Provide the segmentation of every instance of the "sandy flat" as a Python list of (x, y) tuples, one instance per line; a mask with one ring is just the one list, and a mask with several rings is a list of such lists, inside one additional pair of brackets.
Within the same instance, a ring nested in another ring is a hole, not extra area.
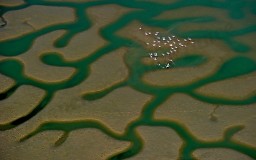
[(113, 154), (125, 149), (129, 146), (129, 142), (124, 142), (116, 140), (104, 134), (100, 131), (95, 129), (83, 129), (72, 132), (65, 143), (59, 147), (52, 146), (62, 133), (58, 131), (45, 132), (41, 133), (34, 137), (22, 143), (17, 143), (15, 132), (8, 134), (0, 133), (1, 143), (0, 145), (1, 149), (0, 154), (3, 160), (12, 159), (12, 160), (33, 159), (43, 160), (47, 159), (50, 160), (61, 159), (65, 160), (76, 159), (92, 160), (90, 159), (99, 160), (104, 160)]
[(216, 160), (216, 159), (220, 160), (224, 159), (241, 160), (252, 160), (252, 158), (248, 157), (248, 156), (233, 150), (222, 148), (216, 148), (212, 149), (199, 149), (194, 152), (195, 157), (201, 160)]
[(12, 79), (2, 74), (0, 74), (0, 93), (2, 93), (8, 89), (13, 85), (14, 85), (15, 81)]
[(61, 24), (64, 23), (69, 23), (75, 21), (75, 16), (72, 8), (64, 7), (42, 6), (38, 5), (34, 5), (20, 10), (11, 11), (4, 14), (3, 16), (7, 22), (7, 25), (3, 28), (0, 30), (1, 36), (0, 40), (4, 40), (12, 38), (15, 38), (19, 36), (39, 30), (48, 26)]
[(0, 124), (8, 123), (9, 122), (25, 115), (29, 112), (35, 107), (37, 106), (42, 99), (45, 94), (46, 93), (42, 90), (33, 86), (23, 85), (16, 90), (13, 95), (9, 97), (9, 98), (2, 101), (0, 101), (0, 112), (2, 113), (0, 116)]
[(24, 1), (22, 0), (1, 0), (1, 5), (4, 6), (9, 6), (7, 7), (12, 6), (16, 6), (24, 4)]
[[(183, 32), (191, 31), (196, 30), (207, 30), (226, 31), (230, 31), (242, 28), (248, 26), (255, 24), (253, 20), (255, 17), (245, 9), (245, 14), (246, 14), (245, 18), (237, 19), (233, 19), (229, 17), (229, 11), (225, 9), (218, 8), (214, 8), (202, 6), (190, 6), (188, 7), (184, 7), (172, 10), (166, 11), (154, 18), (159, 19), (172, 19), (185, 18), (183, 19), (190, 18), (194, 18), (194, 20), (189, 20), (185, 21), (185, 20), (173, 26), (171, 26), (170, 30), (172, 29), (176, 29)], [(215, 20), (211, 22), (206, 22), (196, 23), (201, 21), (203, 17), (210, 17)]]
[(255, 85), (256, 79), (256, 72), (253, 72), (253, 73), (242, 76), (237, 77), (212, 83), (206, 85), (198, 89), (197, 90), (196, 92), (200, 94), (212, 97), (217, 97), (234, 100), (242, 100), (250, 97), (251, 96), (255, 95), (256, 89), (256, 83)]
[(64, 67), (48, 65), (42, 62), (41, 58), (40, 57), (45, 54), (55, 52), (59, 53), (53, 46), (53, 42), (64, 33), (63, 29), (62, 31), (57, 31), (46, 34), (36, 39), (32, 47), (26, 52), (15, 57), (20, 60), (24, 63), (24, 72), (27, 76), (37, 80), (39, 81), (50, 82), (58, 82), (63, 81), (69, 78), (74, 74), (75, 70), (74, 68), (68, 67), (62, 66)]
[(177, 159), (179, 155), (179, 150), (182, 144), (183, 143), (181, 138), (171, 129), (163, 127), (155, 127), (141, 126), (136, 129), (139, 134), (142, 138), (144, 143), (144, 146), (141, 152), (131, 158), (127, 158), (130, 160), (137, 160), (146, 159), (150, 160), (157, 159), (162, 160)]
[[(254, 120), (254, 115), (256, 108), (255, 104), (243, 106), (236, 106), (220, 105), (218, 106), (201, 102), (192, 98), (187, 95), (183, 94), (176, 94), (171, 96), (168, 100), (161, 105), (159, 107), (155, 112), (154, 117), (157, 119), (162, 119), (176, 121), (186, 126), (194, 135), (200, 139), (207, 141), (212, 140), (217, 140), (221, 139), (223, 135), (225, 130), (229, 127), (236, 126), (243, 126), (249, 130), (255, 131), (255, 127), (251, 126), (251, 124)], [(239, 138), (241, 141), (247, 143), (249, 138), (251, 140), (251, 144), (255, 143), (255, 139), (253, 134), (248, 134), (247, 140), (243, 141), (242, 138)]]

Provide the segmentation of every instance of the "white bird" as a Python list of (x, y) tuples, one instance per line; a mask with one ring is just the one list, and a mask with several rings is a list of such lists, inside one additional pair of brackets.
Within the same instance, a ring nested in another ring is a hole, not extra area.
[(168, 64), (167, 62), (166, 68), (169, 68), (170, 66), (169, 62)]

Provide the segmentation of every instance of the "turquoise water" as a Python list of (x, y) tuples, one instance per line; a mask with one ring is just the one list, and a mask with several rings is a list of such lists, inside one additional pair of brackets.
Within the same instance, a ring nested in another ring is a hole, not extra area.
[[(53, 2), (41, 0), (26, 0), (24, 5), (13, 7), (1, 7), (1, 15), (10, 11), (22, 9), (32, 5), (61, 6), (74, 8), (77, 20), (73, 23), (53, 25), (24, 35), (17, 38), (5, 40), (0, 43), (0, 55), (9, 57), (0, 61), (0, 73), (9, 77), (15, 80), (15, 85), (5, 92), (0, 94), (0, 100), (4, 100), (8, 98), (22, 85), (31, 85), (45, 90), (47, 94), (43, 99), (31, 112), (8, 123), (0, 124), (0, 130), (3, 131), (14, 128), (28, 121), (46, 107), (49, 102), (53, 99), (55, 93), (60, 90), (73, 87), (84, 81), (90, 74), (89, 68), (92, 63), (106, 54), (121, 47), (126, 47), (133, 48), (125, 56), (125, 62), (129, 69), (129, 78), (124, 81), (104, 90), (83, 95), (83, 99), (91, 101), (98, 100), (118, 88), (125, 86), (129, 86), (138, 91), (144, 93), (154, 96), (153, 100), (145, 106), (139, 119), (128, 124), (125, 134), (121, 135), (116, 134), (109, 130), (101, 123), (94, 121), (79, 121), (67, 123), (61, 122), (48, 122), (43, 124), (36, 130), (22, 139), (24, 141), (40, 132), (51, 130), (60, 130), (66, 132), (60, 140), (55, 145), (61, 145), (66, 139), (71, 131), (82, 128), (96, 128), (115, 139), (132, 142), (131, 147), (127, 150), (112, 156), (108, 159), (123, 159), (134, 156), (141, 151), (143, 147), (143, 143), (140, 137), (135, 132), (136, 127), (144, 125), (153, 126), (162, 126), (170, 128), (176, 131), (185, 143), (180, 150), (180, 159), (194, 159), (192, 152), (200, 148), (230, 148), (256, 159), (256, 149), (250, 146), (230, 140), (233, 135), (242, 129), (241, 125), (227, 129), (223, 140), (207, 142), (198, 139), (177, 122), (156, 120), (153, 117), (153, 113), (159, 105), (163, 103), (167, 98), (176, 93), (185, 93), (196, 99), (207, 103), (219, 105), (246, 105), (256, 103), (256, 94), (243, 100), (232, 100), (219, 98), (215, 98), (197, 94), (194, 90), (200, 87), (213, 82), (248, 74), (256, 71), (256, 61), (245, 55), (251, 50), (250, 46), (235, 39), (236, 36), (244, 35), (256, 32), (256, 22), (252, 25), (238, 29), (225, 31), (211, 30), (195, 30), (188, 32), (173, 31), (175, 34), (181, 37), (190, 37), (194, 39), (217, 39), (222, 41), (231, 49), (237, 53), (235, 57), (228, 59), (214, 74), (188, 85), (169, 87), (161, 87), (150, 85), (142, 81), (142, 76), (149, 71), (160, 70), (157, 66), (150, 66), (142, 63), (141, 59), (145, 56), (145, 49), (138, 43), (130, 39), (118, 36), (116, 32), (135, 20), (137, 20), (147, 26), (156, 27), (167, 29), (182, 23), (202, 23), (215, 22), (217, 18), (209, 16), (181, 19), (157, 20), (153, 18), (166, 10), (173, 10), (184, 7), (195, 6), (201, 6), (217, 8), (226, 10), (230, 19), (237, 20), (245, 18), (244, 8), (255, 16), (256, 14), (256, 1), (230, 0), (217, 1), (211, 0), (182, 0), (168, 4), (164, 4), (152, 2), (131, 0), (127, 1), (123, 0), (104, 0), (80, 3), (64, 2)], [(100, 35), (110, 43), (98, 50), (93, 54), (77, 61), (67, 61), (58, 53), (46, 53), (41, 57), (41, 61), (46, 64), (54, 66), (68, 66), (76, 69), (75, 74), (69, 79), (58, 83), (42, 82), (29, 77), (24, 72), (24, 68), (25, 64), (13, 57), (22, 54), (30, 49), (36, 38), (53, 31), (64, 29), (68, 31), (54, 43), (55, 47), (61, 48), (67, 46), (74, 35), (91, 27), (92, 23), (84, 12), (87, 8), (106, 4), (115, 4), (126, 7), (140, 9), (128, 12), (116, 21), (100, 30)], [(194, 55), (184, 56), (175, 60), (175, 68), (198, 66), (206, 62), (207, 58), (202, 55), (196, 54)]]

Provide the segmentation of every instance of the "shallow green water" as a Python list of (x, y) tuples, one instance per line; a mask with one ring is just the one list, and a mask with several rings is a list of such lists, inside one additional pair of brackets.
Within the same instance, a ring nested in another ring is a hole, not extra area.
[[(0, 55), (9, 57), (7, 59), (0, 61), (0, 73), (12, 78), (16, 82), (14, 86), (4, 93), (0, 93), (0, 100), (6, 99), (13, 94), (18, 87), (25, 84), (32, 85), (44, 90), (48, 93), (39, 104), (31, 112), (24, 116), (5, 124), (0, 124), (0, 130), (3, 131), (17, 127), (38, 114), (52, 99), (56, 91), (63, 89), (70, 88), (79, 84), (87, 78), (90, 73), (89, 68), (91, 64), (104, 55), (123, 46), (131, 48), (125, 56), (125, 60), (130, 72), (129, 78), (125, 81), (99, 92), (83, 95), (83, 99), (92, 101), (103, 97), (118, 88), (125, 86), (129, 86), (138, 91), (155, 96), (153, 100), (145, 106), (139, 119), (129, 124), (124, 135), (119, 135), (112, 132), (101, 124), (95, 121), (79, 121), (67, 123), (59, 122), (50, 122), (42, 124), (38, 129), (22, 139), (24, 141), (40, 132), (48, 130), (61, 130), (65, 132), (62, 138), (55, 144), (60, 145), (68, 138), (68, 133), (79, 128), (97, 128), (113, 138), (120, 140), (129, 141), (133, 144), (129, 149), (111, 157), (108, 159), (122, 159), (133, 156), (140, 152), (143, 146), (142, 141), (135, 131), (135, 128), (142, 125), (157, 126), (164, 126), (174, 129), (184, 141), (185, 143), (180, 150), (180, 159), (193, 159), (192, 152), (199, 148), (228, 148), (233, 149), (256, 159), (256, 149), (247, 145), (230, 140), (231, 136), (243, 128), (241, 126), (237, 126), (227, 129), (223, 140), (207, 142), (197, 139), (179, 123), (170, 121), (162, 121), (153, 119), (153, 113), (157, 107), (161, 104), (171, 95), (178, 93), (184, 93), (189, 95), (194, 98), (207, 103), (219, 105), (244, 105), (256, 103), (256, 94), (244, 100), (231, 100), (209, 97), (197, 94), (195, 89), (212, 82), (248, 74), (256, 71), (256, 64), (254, 60), (247, 57), (246, 54), (252, 49), (247, 45), (234, 40), (236, 36), (248, 34), (252, 33), (256, 31), (256, 24), (235, 30), (226, 31), (200, 30), (183, 33), (174, 31), (177, 36), (184, 37), (188, 36), (197, 39), (218, 39), (224, 42), (233, 50), (237, 52), (237, 56), (228, 60), (213, 74), (194, 83), (185, 86), (163, 87), (154, 86), (147, 84), (141, 80), (142, 76), (147, 72), (160, 69), (156, 66), (149, 66), (142, 63), (141, 59), (146, 56), (145, 51), (141, 46), (132, 40), (117, 36), (116, 32), (134, 20), (138, 20), (148, 26), (161, 27), (167, 29), (178, 24), (180, 25), (196, 21), (196, 23), (204, 23), (217, 21), (214, 17), (209, 16), (192, 18), (168, 20), (155, 20), (153, 17), (165, 11), (190, 6), (204, 6), (225, 9), (231, 19), (237, 20), (242, 19), (246, 16), (241, 8), (241, 5), (256, 16), (256, 5), (255, 1), (232, 0), (220, 1), (188, 0), (178, 1), (169, 5), (144, 1), (137, 1), (133, 0), (125, 1), (104, 0), (84, 3), (58, 2), (49, 2), (41, 0), (26, 0), (26, 4), (16, 7), (1, 7), (1, 14), (14, 10), (22, 9), (32, 5), (61, 6), (74, 7), (77, 19), (74, 23), (53, 25), (36, 31), (17, 38), (0, 42)], [(103, 28), (100, 33), (110, 43), (89, 56), (78, 61), (65, 61), (61, 54), (57, 53), (45, 53), (41, 60), (46, 64), (57, 66), (67, 66), (75, 68), (77, 71), (70, 79), (57, 83), (40, 82), (26, 76), (23, 70), (25, 65), (20, 61), (11, 57), (22, 54), (29, 49), (36, 38), (40, 36), (56, 30), (66, 29), (68, 32), (55, 42), (56, 47), (65, 47), (74, 35), (91, 27), (92, 23), (84, 12), (88, 7), (104, 4), (116, 4), (131, 8), (137, 8), (142, 9), (129, 12), (113, 23)], [(175, 60), (176, 67), (188, 67), (201, 65), (207, 61), (207, 58), (195, 53), (193, 56), (184, 56)]]

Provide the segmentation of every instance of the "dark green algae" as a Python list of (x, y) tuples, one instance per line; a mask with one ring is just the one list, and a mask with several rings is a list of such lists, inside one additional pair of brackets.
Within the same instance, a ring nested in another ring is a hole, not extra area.
[[(59, 130), (63, 131), (63, 136), (56, 142), (56, 146), (61, 145), (68, 137), (68, 133), (74, 130), (82, 128), (96, 128), (108, 135), (118, 140), (129, 141), (132, 145), (126, 150), (111, 156), (109, 159), (124, 159), (135, 155), (143, 149), (143, 142), (140, 136), (135, 131), (136, 127), (141, 126), (162, 126), (173, 129), (181, 137), (184, 142), (179, 154), (179, 159), (196, 159), (192, 156), (192, 152), (200, 148), (230, 148), (256, 159), (256, 149), (250, 146), (231, 140), (232, 135), (244, 128), (241, 126), (234, 126), (227, 129), (224, 134), (223, 139), (216, 141), (203, 141), (193, 135), (181, 124), (177, 122), (157, 120), (153, 119), (153, 114), (157, 107), (164, 102), (167, 98), (176, 93), (184, 93), (204, 102), (219, 105), (241, 105), (254, 104), (256, 101), (256, 94), (243, 100), (230, 100), (200, 95), (193, 91), (198, 88), (209, 83), (252, 73), (256, 70), (256, 62), (245, 55), (251, 48), (245, 44), (236, 41), (234, 37), (252, 33), (256, 31), (256, 25), (248, 26), (240, 29), (229, 31), (200, 30), (183, 33), (174, 30), (174, 34), (183, 37), (189, 36), (195, 39), (203, 38), (220, 40), (227, 44), (230, 48), (237, 52), (237, 56), (229, 59), (213, 74), (188, 85), (167, 87), (153, 86), (146, 83), (141, 80), (142, 76), (147, 72), (160, 69), (156, 66), (151, 66), (143, 64), (141, 59), (146, 56), (146, 52), (140, 45), (133, 41), (117, 35), (115, 33), (122, 28), (136, 19), (147, 26), (160, 27), (167, 29), (178, 24), (180, 25), (192, 22), (201, 23), (214, 22), (216, 17), (189, 17), (181, 19), (159, 20), (154, 19), (154, 17), (165, 11), (184, 7), (195, 6), (202, 6), (218, 8), (226, 10), (230, 18), (235, 20), (244, 18), (246, 16), (243, 11), (244, 6), (255, 15), (256, 7), (255, 1), (229, 0), (219, 1), (207, 0), (183, 0), (168, 4), (163, 4), (145, 1), (125, 0), (116, 1), (112, 0), (105, 0), (79, 3), (65, 2), (53, 2), (41, 0), (26, 0), (23, 5), (12, 7), (7, 7), (1, 6), (1, 15), (9, 11), (22, 9), (32, 5), (61, 6), (70, 7), (74, 9), (77, 18), (75, 22), (50, 26), (16, 38), (0, 42), (0, 55), (9, 57), (0, 61), (0, 73), (9, 77), (15, 80), (15, 84), (6, 91), (0, 94), (0, 100), (4, 100), (13, 94), (20, 85), (31, 85), (42, 89), (46, 91), (46, 95), (38, 105), (28, 114), (10, 122), (5, 124), (0, 124), (0, 130), (3, 131), (11, 129), (29, 120), (44, 108), (52, 99), (56, 91), (76, 86), (86, 79), (90, 73), (90, 65), (104, 55), (121, 47), (127, 47), (131, 48), (124, 58), (126, 64), (129, 70), (129, 76), (126, 80), (101, 91), (89, 93), (81, 96), (86, 100), (92, 101), (103, 97), (116, 89), (124, 86), (128, 86), (140, 92), (152, 95), (153, 99), (144, 106), (140, 118), (129, 123), (124, 134), (120, 135), (113, 132), (101, 123), (91, 120), (72, 121), (62, 122), (56, 121), (44, 122), (33, 132), (21, 139), (22, 142), (40, 132), (51, 130)], [(22, 54), (30, 49), (35, 39), (40, 36), (54, 31), (64, 29), (68, 31), (54, 43), (55, 47), (65, 47), (76, 33), (86, 30), (93, 25), (85, 11), (89, 7), (105, 4), (115, 4), (126, 7), (139, 9), (127, 13), (116, 21), (100, 30), (100, 35), (109, 42), (106, 46), (99, 48), (96, 52), (85, 58), (75, 61), (67, 61), (58, 53), (44, 53), (40, 58), (43, 63), (54, 66), (73, 67), (76, 71), (71, 78), (57, 83), (46, 82), (35, 79), (24, 74), (24, 70), (25, 64), (12, 57)], [(185, 56), (175, 60), (175, 67), (191, 67), (198, 66), (207, 62), (207, 58), (199, 54), (195, 53), (193, 55)]]

